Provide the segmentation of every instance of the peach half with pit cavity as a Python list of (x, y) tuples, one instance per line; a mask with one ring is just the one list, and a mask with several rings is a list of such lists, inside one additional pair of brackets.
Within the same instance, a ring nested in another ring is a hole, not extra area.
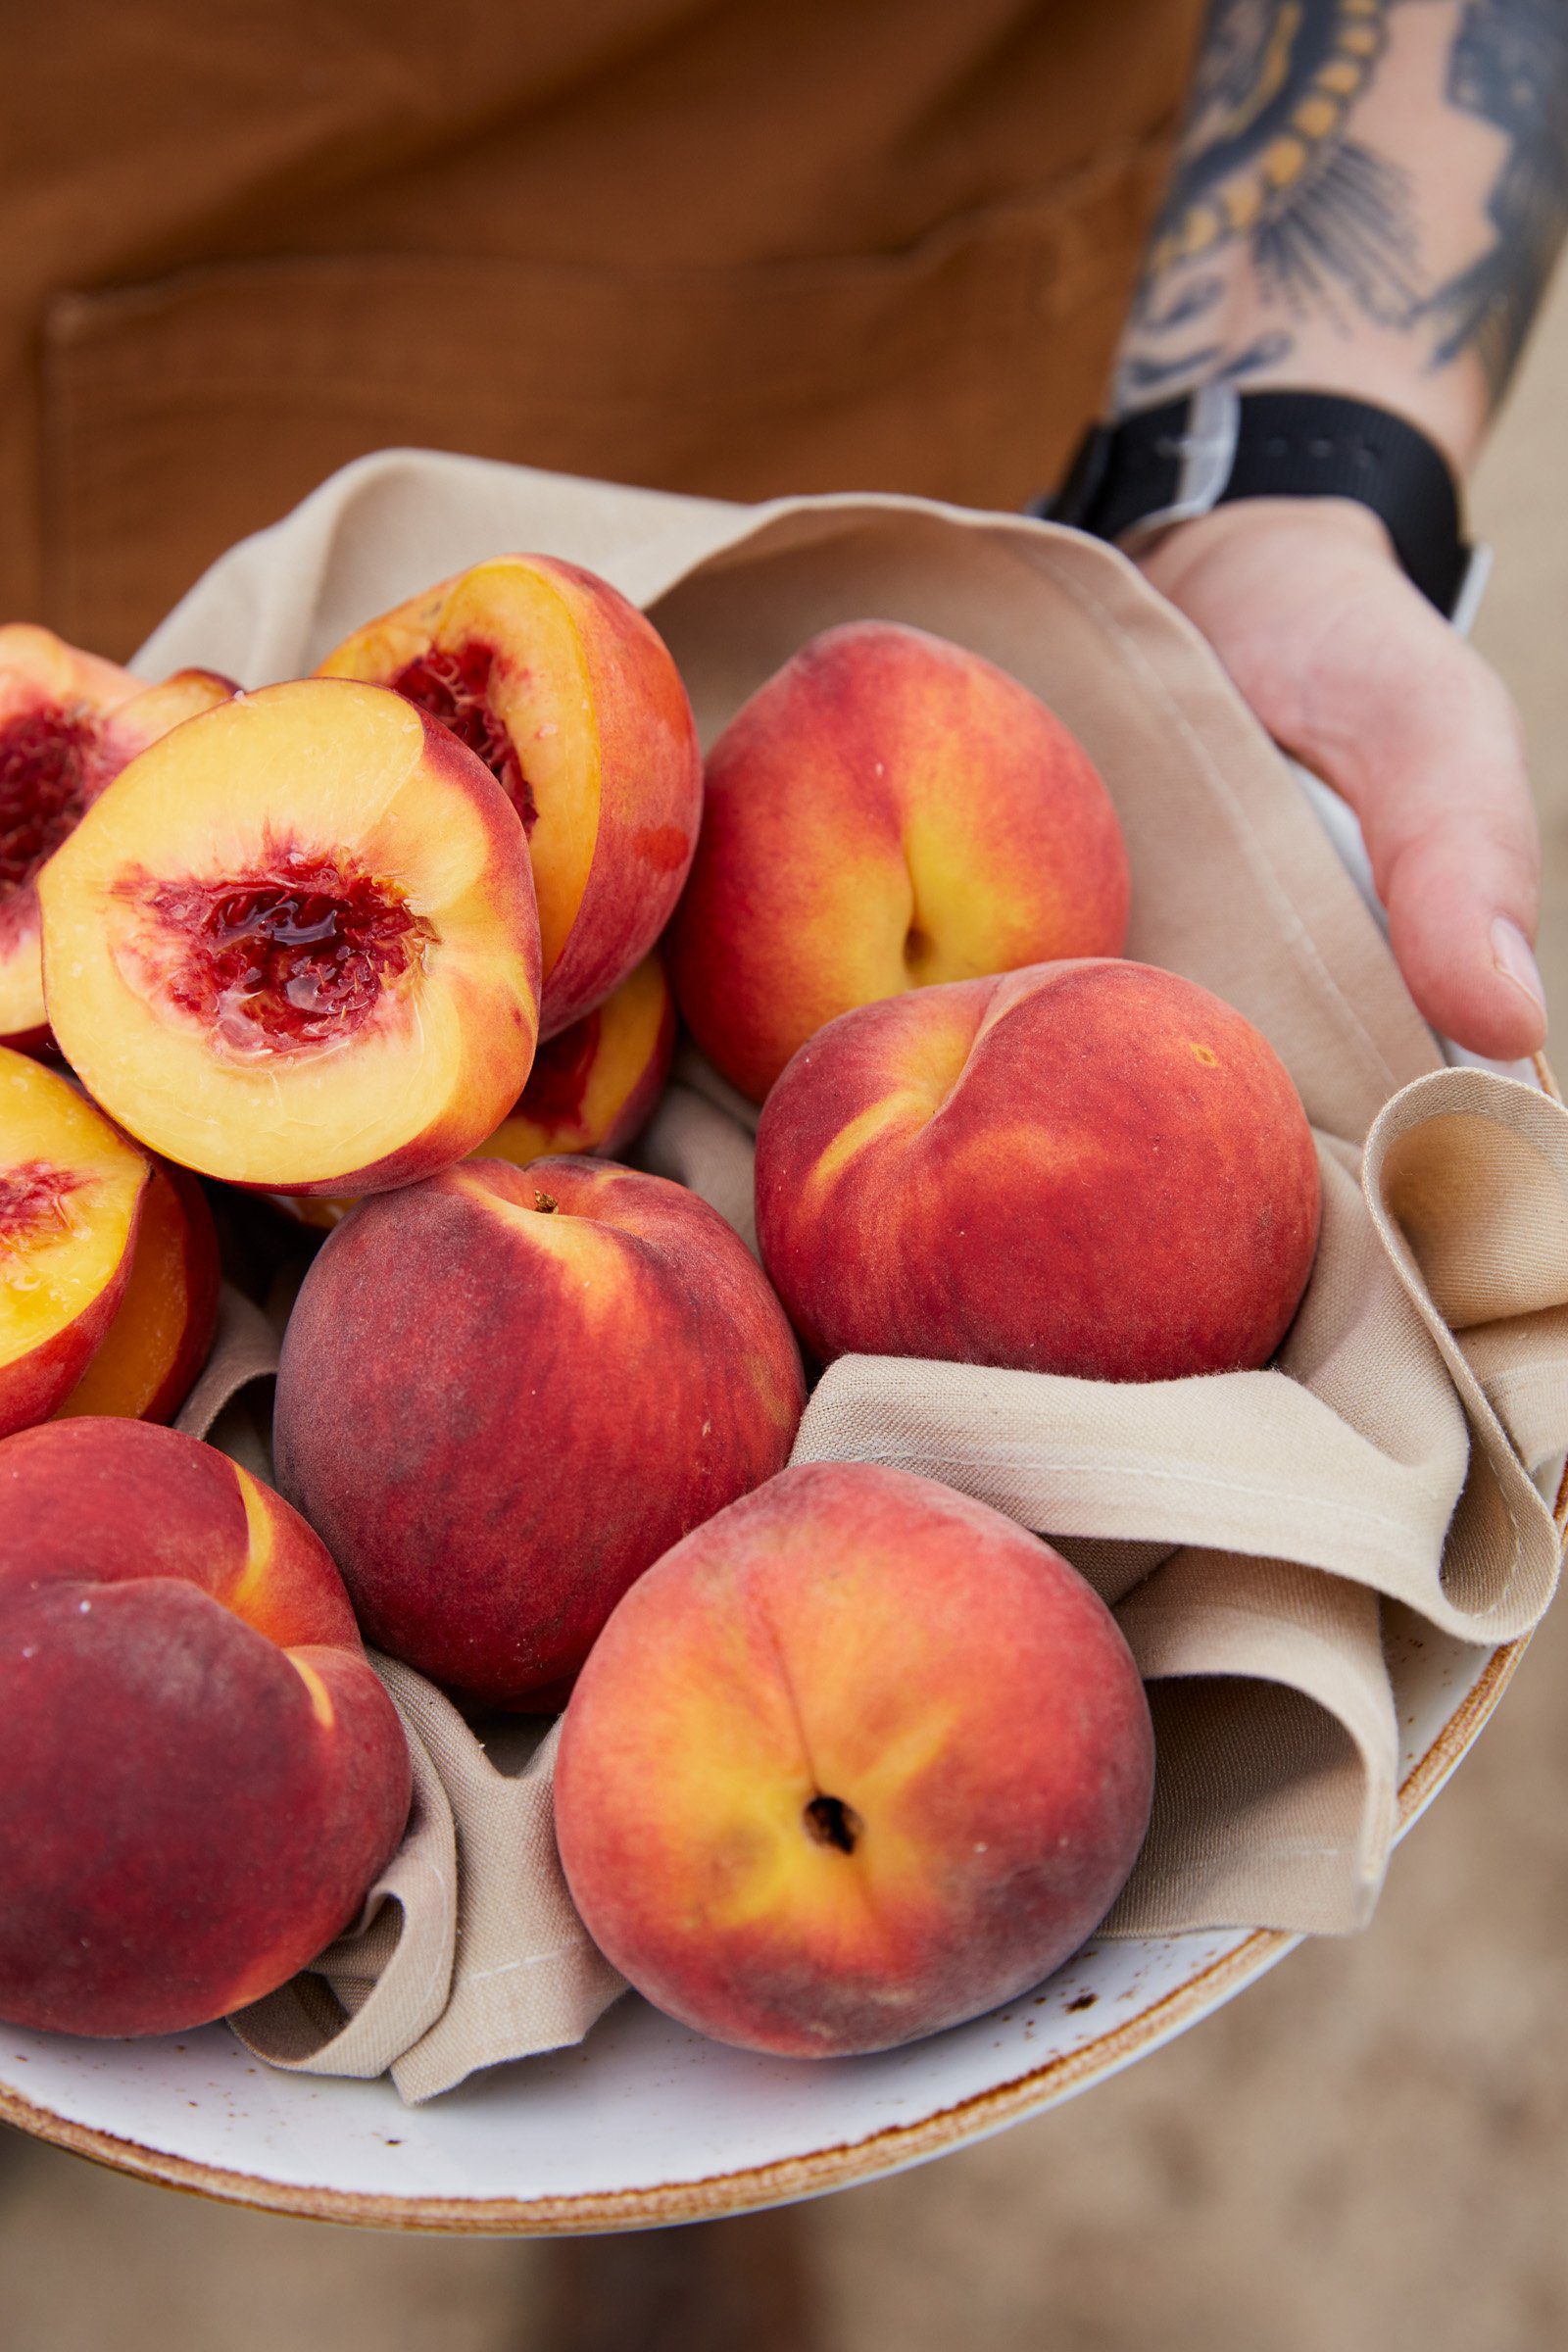
[(479, 760), (397, 694), (350, 682), (316, 678), (237, 697), (150, 747), (101, 796), (40, 877), (46, 995), (56, 1038), (97, 1102), (156, 1152), (203, 1173), (261, 1190), (333, 1195), (386, 1190), (453, 1163), (485, 1138), (514, 1102), (531, 1066), (537, 1031), (538, 933), (525, 843), (515, 814)]
[(320, 673), (389, 685), (443, 723), (488, 767), (517, 811), (527, 835), (538, 902), (544, 975), (541, 1035), (551, 1038), (604, 1001), (652, 948), (672, 912), (694, 854), (702, 806), (702, 775), (692, 711), (671, 656), (650, 622), (607, 582), (573, 564), (539, 555), (496, 557), (440, 584), (353, 633), (320, 665)]
[(152, 688), (120, 666), (74, 648), (48, 630), (25, 623), (0, 626), (0, 1042), (28, 1047), (43, 1043), (47, 1034), (40, 963), (36, 876), (103, 788), (143, 748), (175, 724), (228, 697), (232, 683), (204, 670), (186, 670)]
[(149, 1170), (148, 1159), (62, 1076), (15, 1051), (0, 1048), (0, 1436), (45, 1418), (70, 1394), (110, 1326), (128, 1281)]

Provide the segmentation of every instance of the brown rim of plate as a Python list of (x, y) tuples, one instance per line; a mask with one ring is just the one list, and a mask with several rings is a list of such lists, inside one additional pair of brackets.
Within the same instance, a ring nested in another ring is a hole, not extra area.
[[(912, 2165), (1028, 2117), (1115, 2073), (1268, 1971), (1301, 1936), (1290, 1931), (1256, 1930), (1235, 1948), (1130, 2021), (1009, 2081), (912, 2123), (777, 2162), (644, 2188), (527, 2199), (426, 2197), (362, 2193), (279, 2182), (188, 2160), (67, 2119), (0, 2084), (0, 2121), (52, 2144), (141, 2180), (225, 2203), (340, 2225), (455, 2234), (534, 2235), (591, 2234), (702, 2222), (821, 2194)], [(1481, 1677), (1401, 1784), (1398, 1799), (1400, 1830), (1415, 1819), (1466, 1753), (1494, 1710), (1530, 1642), (1528, 1635), (1494, 1651)], [(1568, 1543), (1568, 1473), (1566, 1466), (1554, 1508), (1559, 1533)], [(1562, 1101), (1548, 1065), (1535, 1057), (1544, 1091)]]

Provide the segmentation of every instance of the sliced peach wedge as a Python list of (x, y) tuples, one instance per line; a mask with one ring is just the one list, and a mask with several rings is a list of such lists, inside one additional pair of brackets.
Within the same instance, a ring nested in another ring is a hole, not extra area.
[(388, 684), (448, 726), (489, 767), (519, 813), (528, 836), (539, 908), (544, 977), (541, 1035), (552, 1038), (609, 997), (653, 946), (674, 907), (695, 850), (702, 806), (701, 767), (691, 709), (671, 656), (651, 624), (608, 583), (570, 564), (541, 556), (508, 556), (482, 563), (361, 628), (325, 659), (318, 673)]
[(71, 1392), (111, 1324), (130, 1274), (150, 1162), (66, 1078), (15, 1051), (0, 1048), (0, 1436), (46, 1418)]
[(372, 1192), (411, 1182), (460, 1159), (491, 1131), (523, 1087), (536, 1046), (540, 950), (526, 844), (515, 814), (480, 760), (398, 694), (349, 681), (310, 679), (238, 696), (150, 746), (99, 798), (39, 877), (47, 1010), (60, 1046), (97, 1101), (136, 1137), (172, 1160), (248, 1188), (312, 1195)]
[(152, 688), (120, 666), (74, 649), (46, 629), (26, 624), (0, 625), (0, 1042), (31, 1047), (47, 1036), (38, 945), (37, 873), (111, 779), (142, 749), (171, 727), (232, 694), (232, 682), (203, 670), (186, 670)]
[[(539, 1048), (525, 1090), (506, 1117), (469, 1157), (500, 1158), (521, 1167), (542, 1156), (590, 1154), (612, 1158), (630, 1143), (653, 1112), (668, 1076), (676, 1034), (673, 996), (658, 952), (645, 958), (605, 1004)], [(276, 1195), (272, 1203), (314, 1230), (331, 1231), (354, 1204), (353, 1199)]]
[(541, 1047), (519, 1100), (477, 1154), (525, 1165), (538, 1157), (567, 1153), (614, 1157), (634, 1138), (655, 1107), (666, 1080), (674, 1049), (676, 1027), (672, 992), (658, 953), (646, 957), (606, 1003)]
[(54, 1418), (93, 1415), (169, 1422), (183, 1402), (212, 1347), (219, 1305), (220, 1258), (215, 1223), (199, 1183), (187, 1171), (153, 1160), (128, 1278), (112, 1322), (76, 1384), (55, 1410)]

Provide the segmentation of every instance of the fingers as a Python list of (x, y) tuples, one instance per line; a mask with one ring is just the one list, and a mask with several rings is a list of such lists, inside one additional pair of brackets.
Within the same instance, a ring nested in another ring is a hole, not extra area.
[(1397, 570), (1380, 525), (1362, 510), (1325, 501), (1243, 505), (1181, 527), (1144, 567), (1210, 639), (1252, 708), (1280, 743), (1340, 792), (1358, 814), (1400, 968), (1420, 1010), (1438, 1032), (1491, 1058), (1515, 1059), (1540, 1049), (1545, 1034), (1544, 1001), (1532, 951), (1538, 917), (1540, 848), (1518, 717), (1502, 683)]
[(1501, 1060), (1539, 1051), (1545, 1034), (1545, 1002), (1532, 952), (1539, 910), (1540, 845), (1518, 716), (1496, 674), (1401, 579), (1374, 576), (1327, 635), (1303, 687), (1295, 751), (1346, 796), (1360, 819), (1377, 888), (1389, 914), (1391, 942), (1414, 1000), (1433, 1027), (1470, 1050)]

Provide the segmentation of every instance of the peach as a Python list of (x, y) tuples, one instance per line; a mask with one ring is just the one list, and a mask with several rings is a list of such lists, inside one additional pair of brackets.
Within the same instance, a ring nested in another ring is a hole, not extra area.
[(539, 909), (544, 980), (540, 1034), (552, 1038), (605, 1000), (650, 950), (667, 922), (690, 864), (702, 808), (701, 769), (690, 707), (670, 655), (650, 623), (608, 583), (573, 564), (544, 556), (507, 556), (480, 563), (358, 630), (321, 662), (320, 673), (389, 684), (454, 730), (501, 782), (527, 831)]
[(505, 1706), (547, 1706), (577, 1669), (620, 1593), (680, 1535), (783, 1466), (805, 1403), (801, 1361), (781, 1307), (735, 1232), (699, 1199), (667, 1181), (591, 1159), (554, 1157), (521, 1169), (498, 1160), (472, 1160), (406, 1192), (361, 1202), (328, 1238), (306, 1278), (283, 1340), (273, 1437), (280, 1483), (333, 1550), (368, 1640), (468, 1698)]
[(152, 1164), (126, 1286), (113, 1320), (78, 1381), (55, 1410), (56, 1417), (111, 1414), (166, 1423), (178, 1411), (211, 1349), (217, 1320), (220, 1286), (219, 1245), (212, 1215), (199, 1183), (184, 1170), (157, 1160)]
[(476, 1154), (525, 1164), (545, 1155), (590, 1153), (613, 1157), (633, 1140), (657, 1104), (668, 1075), (675, 1040), (674, 1001), (658, 954), (648, 956), (605, 1004), (541, 1046), (522, 1097)]
[(129, 1280), (150, 1168), (147, 1158), (61, 1075), (16, 1052), (0, 1047), (0, 1436), (44, 1418), (70, 1394), (112, 1323)]
[(760, 1124), (756, 1167), (759, 1239), (763, 1259), (806, 1345), (824, 1360), (847, 1351), (942, 1358), (1103, 1379), (1154, 1380), (1263, 1365), (1287, 1330), (1311, 1269), (1319, 1222), (1319, 1180), (1312, 1134), (1290, 1076), (1270, 1046), (1243, 1016), (1192, 981), (1137, 963), (1094, 958), (920, 991), (844, 1015), (799, 1053), (768, 1099)]
[(833, 2057), (880, 2050), (979, 2015), (1039, 1982), (1082, 1944), (1108, 1910), (1136, 1859), (1150, 1819), (1154, 1752), (1149, 1711), (1134, 1661), (1108, 1610), (1057, 1552), (989, 1507), (906, 1471), (851, 1464), (795, 1467), (715, 1516), (668, 1552), (620, 1602), (584, 1668), (565, 1714), (554, 1790), (559, 1846), (573, 1898), (596, 1943), (649, 2000), (682, 2022), (730, 2044), (791, 2057)]
[(70, 646), (46, 629), (24, 624), (0, 625), (0, 1042), (32, 1047), (47, 1038), (40, 964), (36, 877), (42, 866), (108, 782), (140, 751), (170, 727), (231, 694), (231, 682), (205, 671), (185, 670), (151, 688), (126, 670)]
[[(624, 1150), (650, 1116), (663, 1089), (673, 1054), (676, 1028), (672, 996), (658, 953), (646, 958), (605, 1004), (540, 1047), (523, 1093), (497, 1130), (468, 1156), (502, 1158), (523, 1166), (538, 1157), (562, 1153), (592, 1153), (611, 1157)], [(352, 1199), (305, 1199), (275, 1195), (274, 1204), (306, 1225), (330, 1231), (353, 1204)]]
[(869, 620), (831, 629), (811, 640), (744, 706), (710, 751), (702, 840), (670, 939), (672, 980), (681, 1013), (700, 1048), (734, 1086), (760, 1102), (799, 1046), (839, 1013), (918, 987), (976, 977), (1054, 958), (1120, 953), (1128, 919), (1128, 861), (1113, 807), (1085, 752), (1057, 717), (1015, 680), (964, 649), (910, 627)]
[(394, 1708), (365, 1657), (340, 1579), (318, 1539), (278, 1497), (222, 1455), (185, 1436), (138, 1421), (79, 1418), (24, 1431), (0, 1446), (0, 2017), (25, 2028), (97, 2035), (139, 2035), (191, 2029), (266, 1994), (306, 1964), (348, 1924), (401, 1836), (412, 1793), (408, 1750)]
[(46, 1001), (59, 1044), (97, 1101), (151, 1149), (197, 1171), (262, 1190), (336, 1195), (401, 1185), (460, 1158), (490, 1133), (517, 1097), (531, 1064), (537, 1028), (538, 940), (525, 842), (514, 814), (482, 763), (445, 729), (385, 689), (318, 678), (235, 697), (154, 743), (96, 801), (40, 876)]

